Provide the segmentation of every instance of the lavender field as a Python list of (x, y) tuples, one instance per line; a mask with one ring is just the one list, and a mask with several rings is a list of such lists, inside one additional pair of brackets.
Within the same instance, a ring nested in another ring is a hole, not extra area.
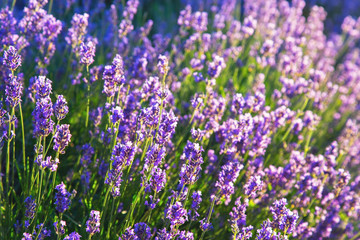
[(360, 1), (254, 0), (96, 0), (0, 0), (0, 239), (40, 240), (45, 239), (69, 240), (90, 239), (141, 240), (248, 240), (322, 239), (351, 240), (360, 238), (360, 19), (346, 14), (360, 14)]

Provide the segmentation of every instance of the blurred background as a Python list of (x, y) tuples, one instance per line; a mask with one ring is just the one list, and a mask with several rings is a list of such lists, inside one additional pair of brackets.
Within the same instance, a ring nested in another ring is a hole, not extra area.
[[(192, 5), (193, 9), (206, 10), (211, 10), (212, 7), (221, 5), (221, 1), (235, 1), (241, 4), (245, 0), (141, 0), (141, 5), (139, 9), (135, 23), (139, 24), (145, 22), (146, 19), (151, 19), (155, 22), (153, 29), (154, 32), (163, 33), (170, 33), (175, 30), (177, 25), (176, 22), (179, 12), (187, 4)], [(304, 10), (304, 15), (306, 16), (311, 6), (316, 5), (323, 6), (327, 13), (326, 28), (326, 32), (340, 31), (340, 27), (343, 20), (346, 16), (350, 15), (356, 18), (360, 15), (360, 0), (306, 0), (307, 6)], [(71, 18), (71, 16), (65, 16), (69, 13), (86, 11), (87, 12), (100, 12), (109, 10), (111, 5), (114, 4), (118, 10), (119, 15), (121, 17), (122, 7), (127, 0), (82, 0), (78, 1), (72, 0), (53, 0), (53, 6), (52, 13), (57, 17), (61, 16), (61, 19)], [(29, 1), (27, 0), (16, 0), (15, 9), (20, 13)], [(14, 0), (0, 0), (0, 6), (11, 5)], [(272, 0), (263, 0), (266, 1), (274, 1)]]

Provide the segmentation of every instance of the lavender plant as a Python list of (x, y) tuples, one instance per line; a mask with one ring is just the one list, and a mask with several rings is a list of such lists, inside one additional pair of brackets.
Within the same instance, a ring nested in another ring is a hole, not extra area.
[[(0, 239), (17, 239), (28, 240), (51, 239), (77, 240), (82, 239), (156, 240), (231, 239), (235, 240), (326, 239), (360, 239), (360, 132), (360, 41), (360, 19), (340, 14), (343, 20), (334, 27), (334, 1), (320, 1), (324, 8), (303, 0), (247, 0), (169, 1), (165, 4), (159, 1), (128, 0), (124, 1), (65, 1), (39, 0), (0, 2), (0, 196)], [(327, 16), (326, 7), (333, 15)], [(344, 3), (344, 12), (350, 7)]]

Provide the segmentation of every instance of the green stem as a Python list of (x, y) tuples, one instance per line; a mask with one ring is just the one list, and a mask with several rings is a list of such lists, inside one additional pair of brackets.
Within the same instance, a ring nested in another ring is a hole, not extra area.
[(88, 126), (89, 114), (90, 98), (89, 96), (90, 94), (90, 86), (89, 71), (89, 66), (87, 65), (86, 69), (88, 78), (87, 81), (88, 81), (87, 86), (87, 102), (86, 115), (85, 128), (89, 127)]
[(26, 160), (25, 145), (26, 147), (25, 141), (24, 124), (23, 118), (23, 114), (21, 104), (19, 104), (20, 116), (21, 125), (22, 131), (22, 147), (23, 161), (24, 175), (24, 179), (28, 179), (27, 175), (29, 168), (28, 163), (27, 165)]
[(49, 15), (51, 13), (53, 2), (53, 0), (50, 0), (49, 4), (48, 13)]

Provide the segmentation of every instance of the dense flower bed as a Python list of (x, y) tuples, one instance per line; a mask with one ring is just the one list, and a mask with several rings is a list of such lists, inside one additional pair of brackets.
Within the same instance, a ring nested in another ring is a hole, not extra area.
[[(359, 136), (360, 78), (360, 19), (345, 17), (340, 33), (332, 32), (325, 34), (326, 11), (320, 6), (307, 7), (304, 0), (248, 0), (194, 1), (194, 5), (183, 5), (170, 34), (158, 30), (162, 27), (147, 17), (146, 1), (128, 0), (107, 5), (102, 1), (78, 1), (30, 0), (23, 9), (15, 8), (16, 0), (0, 10), (0, 92), (0, 239), (117, 239), (121, 240), (250, 239), (360, 239), (360, 140)], [(167, 1), (164, 5), (154, 2), (155, 13), (163, 13), (171, 23), (172, 13), (164, 11), (178, 8)]]

